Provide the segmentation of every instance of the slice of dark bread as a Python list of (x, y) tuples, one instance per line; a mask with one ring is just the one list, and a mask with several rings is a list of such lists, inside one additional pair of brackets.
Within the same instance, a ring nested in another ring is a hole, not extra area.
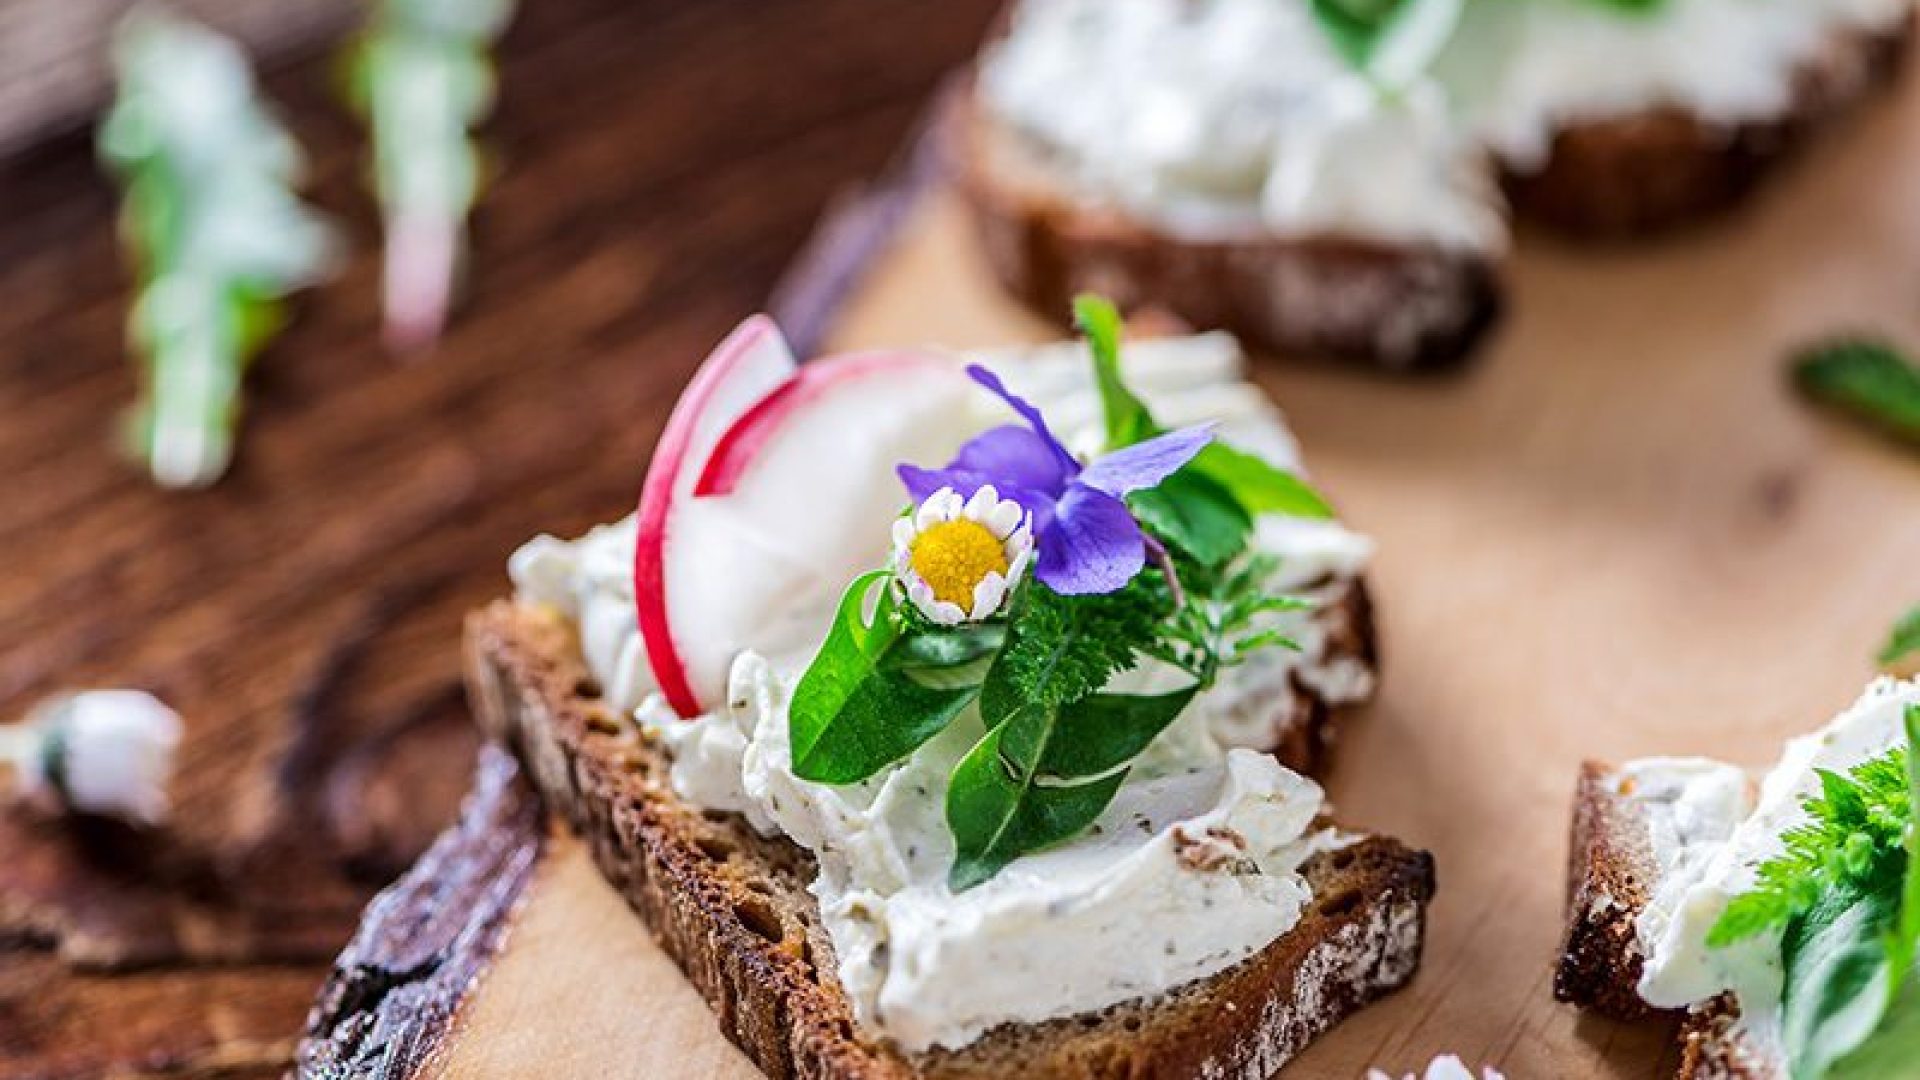
[[(1660, 869), (1652, 854), (1648, 809), (1635, 795), (1631, 781), (1612, 766), (1592, 761), (1583, 764), (1575, 793), (1571, 834), (1565, 934), (1554, 978), (1555, 998), (1623, 1020), (1681, 1017), (1681, 1012), (1653, 1009), (1637, 993), (1644, 962), (1634, 924), (1659, 882)], [(1785, 1080), (1784, 1065), (1745, 1042), (1735, 1025), (1740, 1011), (1729, 994), (1686, 1012), (1679, 1032), (1683, 1047), (1680, 1080)]]
[(1289, 237), (1262, 230), (1230, 238), (1202, 240), (1178, 235), (1130, 213), (1081, 198), (1043, 147), (993, 118), (965, 91), (956, 94), (943, 126), (952, 173), (971, 212), (986, 260), (1003, 285), (1023, 302), (1056, 318), (1070, 313), (1072, 297), (1087, 290), (1107, 295), (1124, 309), (1156, 304), (1194, 325), (1227, 329), (1259, 348), (1330, 356), (1401, 370), (1443, 367), (1462, 357), (1496, 318), (1500, 295), (1494, 263), (1478, 254), (1381, 243), (1351, 236)]
[(1266, 1078), (1318, 1035), (1364, 1004), (1408, 982), (1418, 967), (1428, 902), (1435, 886), (1431, 856), (1372, 836), (1312, 860), (1305, 869), (1315, 897), (1298, 926), (1237, 967), (1150, 999), (1046, 1023), (999, 1027), (963, 1050), (907, 1055), (860, 1032), (837, 981), (832, 948), (807, 885), (814, 871), (809, 853), (782, 839), (760, 837), (735, 814), (701, 811), (671, 793), (668, 753), (599, 700), (569, 625), (557, 614), (502, 601), (470, 616), (465, 636), (470, 694), (484, 728), (517, 751), (549, 806), (565, 816), (589, 843), (597, 863), (712, 1005), (723, 1032), (770, 1076), (846, 1080), (921, 1077), (1131, 1078), (1172, 1077)]
[(1913, 34), (1913, 21), (1904, 19), (1882, 33), (1852, 31), (1838, 34), (1794, 73), (1790, 101), (1781, 113), (1728, 126), (1711, 124), (1692, 111), (1670, 106), (1632, 115), (1569, 123), (1555, 134), (1545, 165), (1534, 171), (1504, 169), (1503, 183), (1518, 218), (1590, 240), (1635, 238), (1691, 223), (1736, 204), (1819, 132), (1886, 83), (1899, 71)]

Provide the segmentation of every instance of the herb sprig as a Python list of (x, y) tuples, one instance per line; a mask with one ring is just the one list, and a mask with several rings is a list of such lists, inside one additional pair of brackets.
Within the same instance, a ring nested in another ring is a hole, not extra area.
[(1864, 1060), (1920, 1054), (1920, 1024), (1909, 1023), (1915, 998), (1914, 960), (1920, 948), (1920, 831), (1915, 828), (1914, 808), (1920, 796), (1920, 762), (1910, 750), (1920, 733), (1920, 706), (1908, 706), (1902, 714), (1907, 744), (1857, 766), (1844, 775), (1821, 770), (1822, 794), (1804, 802), (1809, 821), (1783, 834), (1784, 852), (1759, 866), (1755, 889), (1732, 900), (1708, 935), (1709, 946), (1724, 947), (1769, 933), (1779, 933), (1784, 974), (1782, 1033), (1794, 1080), (1822, 1080), (1828, 1076), (1885, 1075), (1860, 1069)]
[(130, 440), (162, 487), (203, 487), (220, 478), (232, 458), (245, 368), (282, 323), (281, 298), (328, 275), (334, 264), (335, 240), (330, 226), (293, 191), (303, 162), (297, 144), (260, 101), (245, 57), (233, 42), (191, 22), (155, 9), (141, 9), (126, 17), (116, 32), (114, 58), (119, 95), (100, 129), (99, 152), (125, 187), (121, 229), (139, 279), (139, 295), (129, 321), (131, 343), (141, 352), (142, 397), (133, 414)]
[[(1020, 575), (999, 611), (944, 626), (903, 599), (902, 568), (865, 574), (848, 588), (823, 646), (797, 685), (790, 713), (793, 770), (800, 778), (833, 785), (862, 782), (909, 755), (976, 707), (984, 732), (952, 770), (944, 810), (957, 852), (948, 880), (955, 892), (975, 887), (1021, 856), (1069, 840), (1093, 823), (1125, 781), (1133, 761), (1224, 670), (1261, 649), (1294, 645), (1271, 621), (1307, 602), (1269, 592), (1276, 560), (1250, 550), (1254, 518), (1268, 512), (1327, 518), (1328, 505), (1303, 481), (1259, 458), (1210, 442), (1196, 453), (1194, 435), (1167, 432), (1120, 377), (1118, 312), (1104, 300), (1083, 296), (1074, 307), (1088, 341), (1104, 415), (1108, 454), (1067, 481), (1082, 486), (1106, 482), (1119, 467), (1103, 468), (1105, 462), (1162, 460), (1157, 482), (1130, 482), (1111, 512), (1134, 519), (1150, 558), (1123, 586), (1103, 592), (1051, 587), (1044, 530), (1035, 573)], [(1111, 679), (1149, 657), (1191, 675), (1191, 683), (1161, 694), (1114, 693)], [(984, 374), (975, 377), (1029, 418), (1033, 435), (999, 429), (979, 437), (1000, 446), (1058, 447), (1035, 410)], [(904, 468), (903, 480), (966, 475), (960, 463), (938, 473)], [(1164, 458), (1144, 444), (1186, 447), (1181, 457)]]

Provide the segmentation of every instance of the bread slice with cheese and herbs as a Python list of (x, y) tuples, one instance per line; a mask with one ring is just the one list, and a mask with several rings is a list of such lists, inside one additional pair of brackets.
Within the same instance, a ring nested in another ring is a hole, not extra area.
[[(1617, 766), (1588, 761), (1577, 782), (1570, 841), (1566, 921), (1553, 987), (1557, 999), (1622, 1020), (1679, 1020), (1682, 1080), (1786, 1080), (1790, 1076), (1823, 1076), (1830, 1062), (1806, 1049), (1818, 1022), (1787, 1014), (1782, 985), (1804, 977), (1794, 964), (1819, 955), (1824, 942), (1784, 945), (1781, 926), (1764, 927), (1719, 943), (1714, 938), (1730, 908), (1747, 902), (1766, 882), (1784, 880), (1772, 866), (1788, 852), (1818, 852), (1831, 828), (1837, 779), (1858, 782), (1863, 816), (1881, 785), (1889, 815), (1911, 814), (1910, 779), (1899, 778), (1910, 743), (1904, 724), (1920, 721), (1920, 684), (1882, 678), (1821, 732), (1790, 742), (1778, 765), (1759, 778), (1736, 766), (1700, 758), (1646, 758)], [(1861, 883), (1837, 884), (1815, 875), (1798, 884), (1798, 927), (1811, 926), (1804, 909), (1838, 900), (1850, 902)], [(1850, 1044), (1872, 1054), (1901, 1053), (1881, 1016)], [(1889, 818), (1876, 825), (1891, 839), (1884, 851), (1845, 857), (1907, 865), (1898, 838), (1907, 823)], [(1802, 990), (1803, 1002), (1819, 997), (1817, 971)], [(1881, 928), (1863, 930), (1873, 948), (1883, 947)], [(1858, 1064), (1848, 1076), (1891, 1075)]]
[(716, 1009), (723, 1030), (771, 1075), (814, 1077), (1267, 1077), (1330, 1025), (1414, 976), (1435, 880), (1429, 855), (1335, 825), (1318, 785), (1280, 760), (1317, 768), (1333, 709), (1366, 699), (1376, 674), (1363, 574), (1372, 543), (1340, 522), (1299, 473), (1298, 446), (1223, 334), (1120, 344), (1120, 316), (1110, 302), (1078, 301), (1086, 342), (970, 357), (927, 351), (869, 352), (797, 365), (770, 321), (750, 318), (703, 363), (667, 420), (635, 515), (572, 540), (537, 537), (508, 562), (515, 594), (470, 619), (467, 663), (476, 713), (493, 736), (519, 753), (542, 796), (586, 837), (599, 865)]
[[(668, 750), (607, 707), (583, 661), (575, 629), (554, 613), (501, 601), (471, 616), (465, 636), (470, 697), (483, 728), (517, 752), (549, 807), (566, 818), (589, 844), (596, 862), (714, 1009), (720, 1027), (768, 1076), (829, 1080), (1024, 1077), (1034, 1080), (1191, 1076), (1266, 1080), (1315, 1037), (1412, 978), (1418, 966), (1428, 904), (1435, 887), (1432, 857), (1386, 838), (1367, 835), (1304, 866), (1315, 899), (1299, 923), (1258, 953), (1211, 978), (1084, 1015), (995, 1029), (965, 1048), (905, 1054), (860, 1030), (835, 975), (835, 957), (808, 886), (816, 869), (809, 854), (783, 838), (761, 836), (738, 814), (705, 811), (673, 793)], [(1213, 849), (1196, 847), (1196, 858), (1212, 858)]]
[(1912, 0), (1674, 0), (1632, 5), (1596, 0), (1513, 5), (1492, 0), (1407, 0), (1393, 5), (1271, 4), (1261, 0), (1016, 0), (985, 50), (948, 125), (956, 182), (970, 208), (987, 262), (1008, 291), (1043, 312), (1059, 311), (1077, 290), (1104, 290), (1127, 304), (1158, 302), (1199, 324), (1222, 326), (1269, 350), (1341, 357), (1403, 371), (1452, 363), (1467, 354), (1497, 316), (1513, 218), (1588, 240), (1636, 238), (1695, 222), (1736, 204), (1812, 138), (1892, 78), (1912, 36)]

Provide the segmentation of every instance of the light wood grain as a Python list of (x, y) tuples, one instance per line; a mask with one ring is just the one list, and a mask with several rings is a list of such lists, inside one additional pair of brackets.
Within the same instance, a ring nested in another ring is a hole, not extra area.
[[(1344, 817), (1435, 851), (1442, 882), (1423, 972), (1412, 988), (1343, 1026), (1300, 1059), (1289, 1076), (1352, 1078), (1372, 1063), (1410, 1070), (1442, 1051), (1500, 1067), (1514, 1077), (1667, 1077), (1677, 1063), (1667, 1030), (1584, 1019), (1550, 1000), (1549, 973), (1558, 934), (1568, 800), (1580, 758), (1699, 751), (1756, 764), (1851, 700), (1871, 673), (1870, 658), (1890, 622), (1920, 595), (1920, 462), (1795, 400), (1782, 373), (1791, 346), (1839, 330), (1869, 328), (1920, 342), (1920, 82), (1908, 78), (1895, 101), (1868, 111), (1736, 219), (1652, 249), (1595, 254), (1524, 240), (1512, 269), (1512, 316), (1474, 369), (1451, 381), (1390, 382), (1322, 368), (1265, 366), (1259, 376), (1289, 411), (1318, 477), (1349, 519), (1381, 542), (1375, 576), (1386, 664), (1382, 696), (1347, 729), (1329, 787)], [(747, 1076), (693, 996), (573, 852), (531, 900), (496, 974), (479, 987), (450, 1075), (503, 1075), (537, 1043), (584, 1073), (654, 1078)], [(837, 344), (994, 344), (1051, 333), (991, 291), (952, 203), (933, 198), (838, 325)]]

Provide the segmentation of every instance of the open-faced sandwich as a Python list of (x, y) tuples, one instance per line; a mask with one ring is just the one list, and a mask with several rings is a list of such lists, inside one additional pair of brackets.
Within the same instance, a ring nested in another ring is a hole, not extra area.
[(542, 536), (511, 559), (516, 595), (473, 615), (467, 630), (471, 686), (482, 722), (522, 756), (544, 797), (589, 840), (597, 862), (716, 1010), (722, 1029), (772, 1076), (1266, 1077), (1341, 1018), (1413, 977), (1435, 880), (1428, 854), (1332, 824), (1318, 785), (1277, 758), (1307, 767), (1326, 734), (1326, 711), (1371, 693), (1372, 646), (1360, 576), (1371, 551), (1301, 479), (1297, 448), (1271, 403), (1242, 377), (1234, 339), (1218, 334), (1137, 343), (1120, 362), (1114, 309), (1088, 300), (1079, 306), (1089, 342), (982, 359), (899, 350), (796, 363), (770, 321), (750, 319), (709, 357), (674, 410), (650, 465), (638, 514), (569, 542)]
[(1683, 1079), (1816, 1080), (1826, 1077), (1879, 1080), (1920, 1075), (1920, 979), (1915, 978), (1916, 947), (1920, 945), (1920, 864), (1914, 810), (1920, 775), (1909, 749), (1920, 720), (1920, 683), (1882, 678), (1821, 731), (1789, 742), (1777, 765), (1757, 779), (1738, 766), (1700, 758), (1651, 758), (1616, 766), (1588, 763), (1580, 778), (1574, 814), (1566, 940), (1556, 976), (1556, 996), (1620, 1018), (1683, 1015)]
[(1077, 290), (1102, 289), (1126, 305), (1154, 301), (1197, 324), (1231, 329), (1258, 346), (1352, 356), (1399, 368), (1458, 358), (1495, 313), (1510, 210), (1578, 235), (1624, 237), (1688, 221), (1733, 202), (1791, 148), (1890, 74), (1911, 28), (1912, 0), (1016, 0), (1001, 34), (986, 49), (952, 127), (961, 188), (972, 205), (990, 264), (1013, 292), (1043, 311), (1059, 311)]

